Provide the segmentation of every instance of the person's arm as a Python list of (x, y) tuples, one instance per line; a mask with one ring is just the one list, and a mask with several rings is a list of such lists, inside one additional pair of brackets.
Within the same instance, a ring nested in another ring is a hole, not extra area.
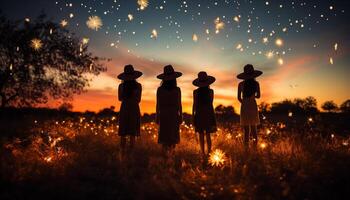
[(157, 89), (156, 98), (156, 123), (159, 124), (160, 111), (159, 106), (159, 99), (160, 101), (159, 96), (159, 88)]
[(212, 105), (214, 97), (214, 93), (213, 89), (210, 89), (209, 98), (210, 96), (210, 102)]
[(257, 84), (257, 91), (255, 97), (255, 98), (259, 99), (261, 95), (260, 91), (260, 87), (258, 81)]
[(197, 95), (196, 91), (193, 91), (193, 100), (192, 115), (192, 122), (194, 125), (194, 120), (196, 113), (197, 101), (197, 97), (196, 93)]
[(240, 103), (242, 103), (242, 82), (240, 82), (238, 86), (238, 91), (237, 96)]
[(119, 84), (118, 89), (118, 100), (121, 101), (122, 101), (122, 97), (123, 91), (122, 92), (123, 89), (122, 84)]
[(140, 103), (141, 99), (142, 91), (142, 85), (140, 84), (138, 84), (137, 92), (136, 97), (137, 102)]
[(182, 111), (181, 96), (181, 91), (179, 87), (178, 90), (178, 94), (179, 92), (178, 97), (178, 101), (179, 115), (179, 124), (181, 124), (183, 120)]

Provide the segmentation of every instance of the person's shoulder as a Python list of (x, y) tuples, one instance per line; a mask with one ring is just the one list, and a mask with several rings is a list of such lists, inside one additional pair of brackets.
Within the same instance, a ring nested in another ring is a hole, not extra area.
[(245, 81), (240, 81), (238, 85), (239, 86), (243, 86), (244, 82)]
[(137, 82), (136, 84), (138, 88), (141, 88), (142, 87), (141, 83)]

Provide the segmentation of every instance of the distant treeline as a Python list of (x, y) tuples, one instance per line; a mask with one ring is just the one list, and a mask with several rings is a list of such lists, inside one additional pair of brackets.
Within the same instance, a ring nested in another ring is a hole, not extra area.
[[(343, 134), (350, 134), (350, 100), (346, 101), (338, 107), (336, 104), (331, 101), (325, 102), (322, 106), (323, 110), (327, 110), (327, 112), (321, 112), (317, 107), (317, 100), (313, 97), (308, 97), (303, 99), (298, 98), (291, 100), (288, 99), (270, 104), (263, 102), (259, 105), (260, 115), (262, 123), (284, 123), (290, 125), (287, 127), (301, 128), (306, 125), (310, 126), (309, 120), (313, 121), (313, 125), (324, 130), (331, 130)], [(91, 119), (96, 118), (110, 118), (115, 117), (117, 120), (119, 114), (114, 106), (100, 110), (99, 112), (93, 112), (89, 111), (83, 112), (72, 112), (73, 106), (69, 103), (64, 103), (58, 109), (44, 108), (21, 108), (7, 107), (0, 109), (0, 132), (5, 132), (10, 129), (14, 129), (22, 127), (31, 127), (34, 121), (59, 120), (64, 120), (68, 118), (75, 119), (82, 117)], [(220, 105), (215, 108), (216, 118), (219, 125), (229, 129), (233, 124), (239, 123), (239, 116), (233, 106), (228, 106)], [(155, 113), (144, 113), (141, 119), (143, 123), (155, 121)], [(192, 123), (192, 118), (191, 114), (185, 113), (183, 115), (184, 122), (188, 124)]]
[[(64, 103), (56, 109), (52, 108), (37, 108), (27, 107), (23, 108), (7, 107), (0, 109), (0, 118), (21, 118), (21, 116), (35, 116), (39, 118), (46, 118), (75, 117), (84, 115), (89, 117), (106, 117), (113, 116), (118, 117), (118, 113), (115, 106), (111, 106), (108, 108), (104, 108), (98, 112), (87, 111), (83, 112), (73, 112), (73, 106), (69, 103)], [(300, 116), (310, 117), (318, 114), (322, 112), (317, 107), (317, 100), (313, 97), (307, 97), (303, 99), (302, 98), (288, 99), (282, 101), (269, 104), (270, 103), (263, 102), (259, 104), (259, 110), (262, 117), (269, 115), (274, 115), (279, 116), (281, 115), (289, 117), (302, 117)], [(229, 121), (234, 122), (239, 122), (239, 116), (233, 106), (218, 105), (215, 108), (216, 117), (218, 122), (225, 122)], [(321, 108), (328, 113), (335, 113), (339, 114), (341, 113), (350, 114), (350, 99), (347, 100), (339, 106), (332, 101), (327, 101), (322, 104)], [(142, 122), (147, 122), (154, 121), (155, 117), (155, 113), (145, 113), (142, 117)], [(191, 121), (191, 114), (184, 113), (184, 120), (187, 122)]]

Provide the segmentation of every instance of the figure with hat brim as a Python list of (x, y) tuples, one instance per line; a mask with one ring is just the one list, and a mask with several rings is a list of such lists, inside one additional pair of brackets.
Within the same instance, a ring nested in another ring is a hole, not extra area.
[(182, 75), (181, 71), (177, 73), (171, 65), (164, 66), (164, 72), (156, 77), (162, 80), (161, 85), (157, 90), (156, 115), (156, 121), (159, 126), (158, 139), (158, 143), (162, 145), (164, 152), (167, 153), (172, 152), (175, 148), (176, 144), (180, 143), (180, 134), (179, 136), (180, 125), (182, 121), (181, 90), (177, 85), (176, 79)]
[(142, 76), (142, 72), (135, 70), (132, 65), (126, 65), (124, 68), (124, 72), (118, 75), (118, 79), (122, 80), (122, 84), (119, 84), (118, 91), (118, 98), (121, 103), (119, 115), (119, 127), (118, 134), (121, 138), (120, 142), (121, 148), (121, 152), (124, 157), (127, 151), (127, 137), (131, 138), (129, 144), (130, 150), (132, 150), (135, 142), (135, 136), (140, 136), (140, 117), (141, 117), (139, 105), (141, 98), (142, 88), (141, 84), (136, 81), (136, 79)]
[(253, 65), (247, 64), (244, 68), (244, 72), (237, 75), (237, 79), (242, 79), (238, 86), (238, 96), (237, 94), (238, 99), (241, 104), (240, 119), (240, 124), (244, 130), (244, 144), (246, 151), (249, 147), (250, 134), (253, 138), (254, 148), (256, 149), (258, 141), (257, 134), (257, 127), (260, 123), (259, 114), (256, 99), (260, 98), (260, 88), (259, 83), (254, 79), (260, 76), (264, 72), (254, 69)]
[[(211, 150), (211, 134), (217, 131), (216, 121), (214, 109), (213, 104), (214, 95), (214, 91), (209, 86), (214, 83), (216, 79), (212, 76), (207, 75), (207, 73), (203, 71), (198, 73), (198, 77), (193, 81), (193, 85), (198, 87), (193, 93), (193, 105), (192, 109), (193, 123), (195, 128), (195, 132), (199, 133), (200, 148), (203, 158), (210, 154)], [(205, 144), (204, 139), (206, 135), (207, 149), (207, 155), (205, 152)]]

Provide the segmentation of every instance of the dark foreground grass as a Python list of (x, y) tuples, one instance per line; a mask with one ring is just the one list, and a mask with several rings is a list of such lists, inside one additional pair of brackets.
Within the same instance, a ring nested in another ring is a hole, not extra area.
[(220, 166), (211, 166), (211, 162), (204, 165), (199, 155), (199, 146), (192, 128), (183, 124), (181, 131), (181, 141), (173, 154), (165, 156), (157, 142), (156, 124), (151, 123), (142, 125), (142, 135), (137, 141), (136, 147), (128, 156), (122, 157), (119, 151), (119, 139), (115, 133), (118, 127), (114, 124), (114, 119), (105, 119), (91, 121), (83, 118), (76, 120), (38, 122), (28, 133), (26, 137), (4, 141), (1, 148), (1, 190), (0, 199), (349, 199), (350, 191), (350, 153), (347, 138), (340, 138), (336, 136), (325, 138), (313, 133), (304, 138), (288, 132), (280, 130), (275, 126), (269, 125), (260, 130), (259, 148), (255, 151), (251, 150), (247, 155), (242, 148), (242, 134), (236, 127), (229, 130), (219, 130), (217, 134), (213, 136), (213, 148), (225, 151), (224, 164)]

